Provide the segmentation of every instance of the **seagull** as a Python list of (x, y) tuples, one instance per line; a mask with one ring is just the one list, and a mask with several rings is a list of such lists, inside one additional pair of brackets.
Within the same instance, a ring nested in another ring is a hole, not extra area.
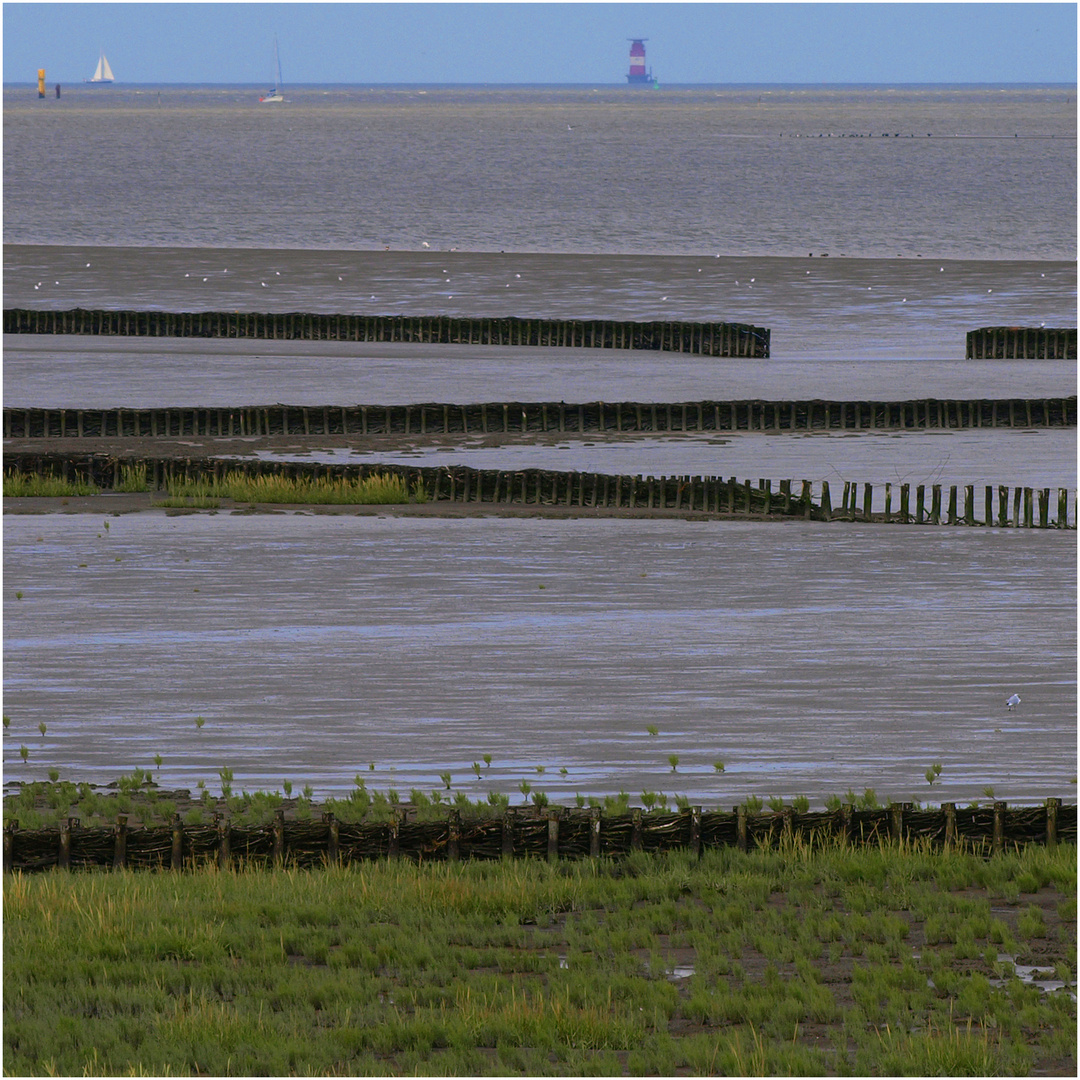
[(1006, 702), (1009, 711), (1012, 711), (1021, 701), (1019, 695), (1014, 693)]

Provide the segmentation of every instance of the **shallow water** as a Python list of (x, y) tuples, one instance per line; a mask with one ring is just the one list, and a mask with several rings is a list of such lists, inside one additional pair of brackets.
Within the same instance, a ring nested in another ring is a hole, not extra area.
[[(870, 785), (880, 797), (970, 799), (992, 784), (997, 797), (1023, 801), (1073, 793), (1076, 759), (1075, 536), (1050, 532), (667, 521), (433, 520), (343, 515), (169, 516), (156, 512), (108, 519), (58, 515), (5, 519), (5, 711), (13, 720), (4, 741), (5, 779), (42, 778), (48, 767), (102, 782), (162, 755), (161, 783), (188, 787), (230, 765), (237, 789), (310, 782), (318, 792), (342, 790), (359, 771), (372, 786), (432, 790), (444, 768), (476, 798), (493, 789), (516, 793), (522, 779), (562, 800), (580, 793), (659, 790), (726, 807), (750, 794), (826, 796)], [(486, 753), (494, 760), (479, 781), (469, 767)], [(944, 766), (932, 789), (922, 775), (934, 761)], [(1011, 714), (1003, 703), (1015, 690), (1023, 703)]]

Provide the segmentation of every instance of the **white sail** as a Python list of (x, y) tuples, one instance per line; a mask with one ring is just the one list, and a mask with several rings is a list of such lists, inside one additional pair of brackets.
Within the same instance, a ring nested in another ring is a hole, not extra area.
[(260, 101), (265, 103), (280, 102), (284, 102), (284, 98), (282, 94), (282, 82), (280, 60), (278, 48), (278, 41), (275, 34), (274, 43), (274, 76), (275, 80), (273, 88), (265, 95), (260, 97)]
[(90, 81), (93, 82), (114, 82), (114, 76), (111, 68), (103, 51), (102, 51), (94, 74)]

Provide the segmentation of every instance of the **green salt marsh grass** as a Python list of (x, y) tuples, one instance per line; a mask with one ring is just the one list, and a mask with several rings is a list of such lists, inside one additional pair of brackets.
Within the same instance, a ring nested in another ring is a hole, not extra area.
[(97, 487), (81, 481), (68, 481), (56, 477), (25, 473), (7, 469), (4, 474), (3, 485), (3, 497), (73, 497), (96, 494), (101, 490)]
[(167, 485), (169, 499), (230, 499), (236, 501), (262, 503), (378, 505), (428, 501), (422, 483), (418, 482), (411, 490), (403, 477), (390, 473), (377, 473), (362, 479), (319, 477), (311, 479), (291, 478), (278, 475), (248, 476), (239, 471), (231, 471), (217, 480), (184, 481), (172, 480)]
[(418, 864), (386, 860), (314, 871), (8, 874), (4, 882), (4, 1068), (12, 1074), (320, 1074), (587, 1075), (611, 1074), (960, 1075), (1075, 1074), (1076, 1003), (1068, 989), (1044, 993), (997, 959), (1006, 941), (1016, 963), (1050, 964), (1075, 983), (1076, 847), (1035, 848), (991, 859), (906, 845), (852, 849), (792, 843), (777, 851), (709, 850), (698, 862), (681, 853), (621, 859)]

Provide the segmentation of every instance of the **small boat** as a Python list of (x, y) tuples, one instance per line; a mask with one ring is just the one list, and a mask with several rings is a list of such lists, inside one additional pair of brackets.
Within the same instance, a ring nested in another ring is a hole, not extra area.
[(275, 34), (274, 43), (274, 74), (275, 80), (273, 88), (268, 91), (265, 95), (259, 98), (260, 102), (265, 103), (279, 103), (285, 101), (282, 92), (282, 80), (277, 38)]
[(103, 84), (110, 84), (114, 82), (114, 75), (102, 49), (94, 75), (88, 80), (90, 83)]

